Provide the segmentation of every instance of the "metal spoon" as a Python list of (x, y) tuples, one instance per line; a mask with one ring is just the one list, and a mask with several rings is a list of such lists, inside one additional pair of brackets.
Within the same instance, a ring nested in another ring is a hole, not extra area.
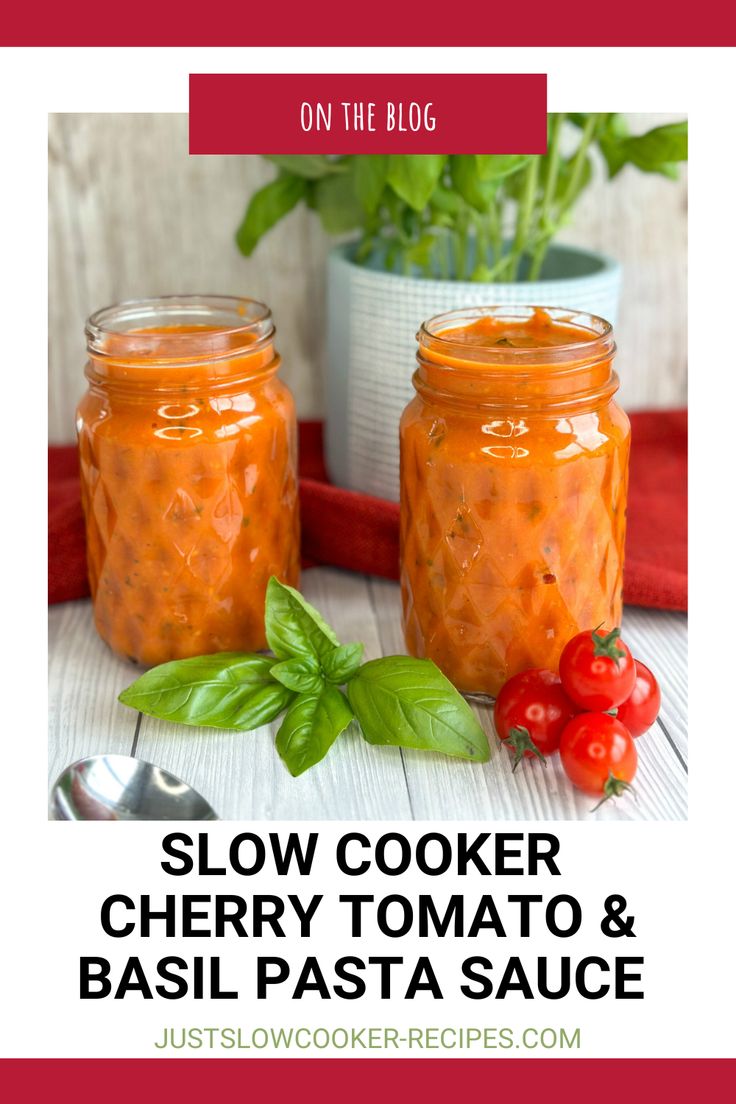
[(52, 787), (49, 805), (49, 818), (53, 820), (218, 820), (217, 815), (205, 799), (194, 789), (166, 770), (130, 756), (107, 754), (84, 758), (66, 767)]

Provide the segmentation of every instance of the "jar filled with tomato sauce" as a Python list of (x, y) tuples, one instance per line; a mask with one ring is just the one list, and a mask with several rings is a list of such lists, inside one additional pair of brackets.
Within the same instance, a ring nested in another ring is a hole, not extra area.
[(77, 410), (83, 503), (86, 522), (88, 569), (97, 630), (115, 652), (146, 665), (218, 651), (258, 650), (265, 647), (264, 607), (267, 582), (271, 575), (296, 586), (299, 574), (299, 538), (296, 423), (292, 395), (277, 377), (280, 360), (274, 346), (274, 324), (267, 306), (240, 298), (184, 296), (122, 303), (94, 314), (86, 325), (88, 389)]
[(505, 306), (454, 311), (431, 319), (420, 328), (414, 385), (417, 393), (404, 412), (401, 423), (401, 578), (405, 639), (411, 655), (431, 658), (462, 692), (495, 695), (510, 676), (532, 666), (556, 670), (563, 645), (580, 630), (620, 625), (630, 429), (628, 419), (613, 398), (619, 383), (612, 366), (615, 348), (611, 325), (599, 317), (561, 309)]

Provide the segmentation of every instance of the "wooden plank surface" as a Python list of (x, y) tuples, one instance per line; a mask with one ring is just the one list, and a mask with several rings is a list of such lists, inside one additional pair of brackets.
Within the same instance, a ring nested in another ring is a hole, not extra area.
[(49, 611), (49, 746), (48, 767), (50, 785), (64, 767), (77, 759), (103, 751), (126, 754), (132, 751), (138, 715), (117, 702), (117, 694), (131, 679), (131, 664), (113, 655), (98, 637), (93, 624), (90, 601), (77, 601), (51, 607)]
[[(322, 763), (296, 780), (291, 778), (273, 748), (275, 726), (267, 726), (251, 734), (178, 726), (139, 715), (116, 703), (117, 694), (137, 676), (137, 668), (114, 657), (96, 636), (89, 602), (76, 602), (50, 608), (50, 675), (49, 780), (66, 764), (81, 756), (106, 751), (133, 753), (170, 770), (198, 788), (223, 819), (401, 819), (589, 820), (592, 800), (572, 788), (555, 755), (546, 766), (529, 760), (512, 776), (510, 755), (498, 744), (487, 703), (472, 704), (490, 738), (491, 762), (480, 765), (417, 751), (367, 746), (354, 725), (342, 736)], [(608, 803), (594, 815), (597, 820), (675, 820), (687, 817), (687, 628), (685, 615), (628, 607), (623, 628), (635, 653), (655, 668), (663, 690), (662, 715), (656, 726), (636, 742), (639, 756), (635, 796)], [(303, 592), (326, 616), (342, 641), (363, 640), (367, 658), (404, 652), (400, 629), (398, 585), (322, 567), (303, 573)]]

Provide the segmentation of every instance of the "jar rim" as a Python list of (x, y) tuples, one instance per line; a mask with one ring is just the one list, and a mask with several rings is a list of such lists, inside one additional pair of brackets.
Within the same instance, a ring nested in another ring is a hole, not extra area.
[[(456, 359), (503, 368), (520, 369), (542, 364), (550, 367), (568, 364), (572, 361), (586, 363), (612, 353), (615, 348), (612, 323), (597, 315), (569, 308), (522, 304), (495, 304), (456, 309), (438, 314), (423, 322), (416, 336), (420, 347), (430, 344), (435, 353)], [(492, 318), (514, 322), (527, 320), (540, 310), (555, 321), (581, 330), (581, 340), (558, 345), (536, 346), (490, 346), (472, 345), (445, 335), (483, 318)]]
[[(88, 352), (103, 357), (110, 354), (110, 341), (117, 343), (116, 356), (120, 354), (120, 344), (128, 337), (135, 342), (137, 355), (146, 356), (146, 330), (150, 328), (151, 346), (160, 346), (161, 326), (192, 326), (191, 330), (181, 329), (171, 335), (176, 344), (176, 353), (186, 359), (212, 359), (212, 337), (235, 339), (240, 335), (252, 350), (261, 340), (273, 338), (275, 329), (270, 308), (261, 301), (245, 297), (213, 294), (183, 294), (124, 300), (99, 309), (87, 318), (85, 329)], [(229, 343), (226, 355), (232, 356), (234, 345)], [(221, 322), (212, 326), (212, 320), (218, 318)]]
[[(436, 401), (489, 408), (542, 409), (560, 411), (597, 403), (616, 391), (619, 379), (611, 367), (616, 349), (611, 324), (598, 316), (567, 308), (538, 307), (518, 304), (465, 308), (437, 315), (423, 324), (418, 334), (417, 367), (413, 380), (415, 389), (426, 398)], [(581, 340), (558, 345), (481, 345), (453, 338), (453, 332), (479, 319), (490, 318), (519, 322), (533, 318), (539, 311), (554, 321), (582, 330)]]

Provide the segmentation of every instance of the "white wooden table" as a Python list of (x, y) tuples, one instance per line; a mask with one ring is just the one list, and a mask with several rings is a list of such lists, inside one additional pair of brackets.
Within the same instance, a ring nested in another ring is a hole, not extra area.
[[(139, 669), (113, 655), (96, 635), (89, 600), (50, 607), (49, 652), (49, 785), (67, 764), (86, 755), (105, 752), (131, 754), (166, 768), (198, 789), (223, 819), (398, 819), (589, 820), (592, 800), (571, 787), (555, 755), (544, 765), (527, 759), (512, 776), (512, 756), (498, 744), (488, 706), (473, 706), (491, 741), (491, 760), (482, 766), (419, 751), (368, 746), (354, 725), (337, 741), (324, 761), (295, 780), (288, 773), (273, 747), (275, 725), (249, 733), (180, 726), (143, 716), (117, 703), (117, 694), (140, 674)], [(639, 767), (635, 784), (636, 795), (606, 803), (595, 815), (596, 820), (674, 820), (687, 818), (687, 615), (627, 607), (623, 628), (632, 652), (654, 668), (662, 685), (663, 705), (657, 725), (637, 741)], [(320, 567), (303, 573), (302, 590), (334, 627), (341, 641), (363, 640), (366, 659), (403, 652), (398, 584)]]

